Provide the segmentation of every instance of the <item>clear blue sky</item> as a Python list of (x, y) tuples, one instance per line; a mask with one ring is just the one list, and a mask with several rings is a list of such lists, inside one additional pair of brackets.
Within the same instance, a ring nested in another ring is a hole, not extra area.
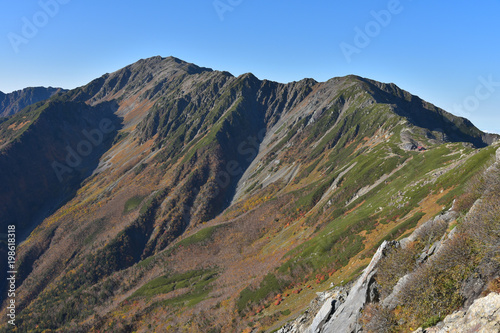
[[(177, 57), (202, 66), (229, 71), (235, 75), (252, 71), (258, 78), (286, 82), (309, 77), (322, 82), (332, 77), (354, 74), (385, 82), (393, 82), (412, 93), (453, 113), (468, 117), (481, 129), (500, 133), (500, 0), (459, 1), (397, 0), (320, 1), (276, 0), (147, 0), (142, 2), (127, 0), (27, 0), (23, 1), (3, 1), (0, 16), (0, 91), (9, 92), (29, 86), (57, 86), (72, 88), (83, 85), (107, 72), (111, 72), (138, 60), (156, 55)], [(384, 10), (391, 15), (380, 15), (378, 23), (372, 14)], [(28, 29), (32, 23), (37, 30)]]

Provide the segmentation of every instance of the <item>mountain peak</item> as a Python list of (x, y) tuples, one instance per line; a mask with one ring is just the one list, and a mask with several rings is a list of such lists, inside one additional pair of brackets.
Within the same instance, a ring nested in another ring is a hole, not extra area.
[(135, 70), (139, 70), (143, 68), (158, 70), (170, 70), (175, 69), (184, 71), (189, 74), (196, 74), (201, 73), (207, 71), (213, 71), (212, 69), (198, 66), (192, 63), (187, 62), (181, 59), (171, 56), (167, 57), (155, 56), (150, 58), (142, 59), (124, 68), (126, 69), (129, 68)]

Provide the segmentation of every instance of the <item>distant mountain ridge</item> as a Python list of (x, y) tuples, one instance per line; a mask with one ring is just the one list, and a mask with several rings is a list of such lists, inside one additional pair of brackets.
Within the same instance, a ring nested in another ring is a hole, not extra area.
[(45, 100), (56, 94), (60, 92), (65, 92), (66, 90), (61, 88), (45, 87), (29, 87), (24, 89), (15, 91), (7, 94), (0, 92), (0, 117), (7, 117), (13, 115), (28, 106), (43, 100)]

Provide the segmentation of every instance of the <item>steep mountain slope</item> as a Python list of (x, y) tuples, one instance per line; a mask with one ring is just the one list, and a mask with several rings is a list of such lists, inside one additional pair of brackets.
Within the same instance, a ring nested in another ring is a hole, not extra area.
[[(0, 197), (0, 217), (2, 229), (13, 223), (21, 229), (29, 227), (29, 221), (36, 220), (37, 213), (64, 200), (64, 195), (76, 190), (80, 181), (91, 174), (103, 152), (109, 148), (113, 134), (118, 129), (119, 123), (113, 112), (113, 106), (108, 103), (93, 108), (83, 103), (65, 102), (52, 98), (49, 102), (29, 108), (9, 119), (2, 126), (1, 133), (3, 146), (0, 161), (1, 174), (0, 181), (5, 186)], [(101, 131), (102, 121), (107, 116), (109, 124), (103, 123), (107, 128), (105, 132)]]
[[(466, 193), (456, 199), (450, 210), (423, 223), (410, 235), (397, 241), (383, 242), (362, 275), (351, 288), (340, 287), (323, 293), (319, 299), (325, 301), (318, 307), (314, 302), (308, 315), (302, 315), (279, 330), (280, 333), (323, 332), (410, 332), (422, 325), (418, 332), (456, 332), (467, 331), (497, 332), (500, 325), (498, 316), (500, 283), (500, 149), (496, 150), (496, 161), (468, 182)], [(437, 323), (436, 327), (427, 328)]]
[(59, 88), (47, 87), (49, 88), (41, 87), (30, 87), (21, 90), (15, 91), (11, 93), (7, 94), (0, 92), (0, 117), (7, 117), (15, 114), (20, 111), (26, 107), (49, 98), (55, 94), (60, 93), (66, 91), (66, 90)]
[[(452, 115), (396, 87), (353, 76), (337, 78), (321, 83), (308, 79), (287, 84), (259, 80), (250, 73), (238, 77), (189, 64), (175, 58), (157, 57), (143, 60), (26, 110), (0, 125), (6, 161), (20, 154), (33, 155), (37, 161), (64, 163), (66, 149), (90, 140), (83, 134), (104, 119), (111, 119), (119, 133), (112, 133), (100, 150), (89, 156), (76, 178), (61, 181), (67, 202), (44, 220), (18, 249), (19, 288), (17, 296), (19, 329), (75, 331), (174, 331), (231, 332), (253, 327), (267, 330), (303, 308), (318, 290), (324, 290), (327, 283), (352, 280), (384, 239), (397, 237), (411, 231), (422, 221), (439, 213), (464, 191), (464, 184), (495, 154), (490, 144), (499, 136), (484, 134), (466, 120)], [(54, 134), (43, 139), (53, 154), (32, 154), (30, 137), (41, 138), (39, 128)], [(29, 195), (41, 206), (54, 187), (32, 184), (38, 189)], [(43, 121), (54, 108), (63, 114), (46, 129)], [(23, 161), (13, 179), (23, 176), (30, 163)], [(45, 211), (35, 205), (32, 217)], [(1, 195), (8, 198), (12, 190), (3, 188)], [(78, 122), (86, 114), (92, 120)], [(15, 167), (5, 162), (6, 171)]]

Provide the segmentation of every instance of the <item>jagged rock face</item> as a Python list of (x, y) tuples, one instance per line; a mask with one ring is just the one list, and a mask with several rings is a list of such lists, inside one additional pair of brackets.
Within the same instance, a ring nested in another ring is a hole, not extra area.
[(278, 331), (278, 333), (300, 333), (311, 332), (324, 326), (336, 309), (343, 303), (344, 303), (348, 295), (350, 289), (348, 285), (340, 287), (336, 287), (332, 290), (327, 291), (319, 294), (316, 298), (312, 300), (308, 307), (303, 314), (296, 318), (294, 321), (287, 324)]
[(490, 293), (488, 296), (475, 300), (473, 304), (466, 310), (458, 311), (448, 316), (440, 323), (434, 327), (426, 329), (419, 328), (415, 333), (454, 333), (467, 332), (490, 333), (500, 332), (500, 294), (494, 293)]
[(337, 307), (334, 303), (335, 299), (328, 299), (322, 309), (316, 316), (312, 325), (308, 328), (307, 333), (336, 332), (342, 332), (351, 333), (358, 332), (362, 329), (359, 325), (360, 312), (367, 302), (372, 302), (377, 300), (372, 299), (372, 290), (373, 278), (376, 273), (378, 263), (383, 257), (385, 252), (392, 245), (388, 242), (384, 241), (380, 246), (371, 261), (369, 265), (351, 289), (344, 303)]
[(7, 94), (0, 93), (0, 117), (7, 117), (15, 114), (23, 109), (28, 106), (47, 99), (55, 94), (64, 92), (65, 90), (60, 88), (44, 87), (33, 87), (31, 88), (27, 88)]

